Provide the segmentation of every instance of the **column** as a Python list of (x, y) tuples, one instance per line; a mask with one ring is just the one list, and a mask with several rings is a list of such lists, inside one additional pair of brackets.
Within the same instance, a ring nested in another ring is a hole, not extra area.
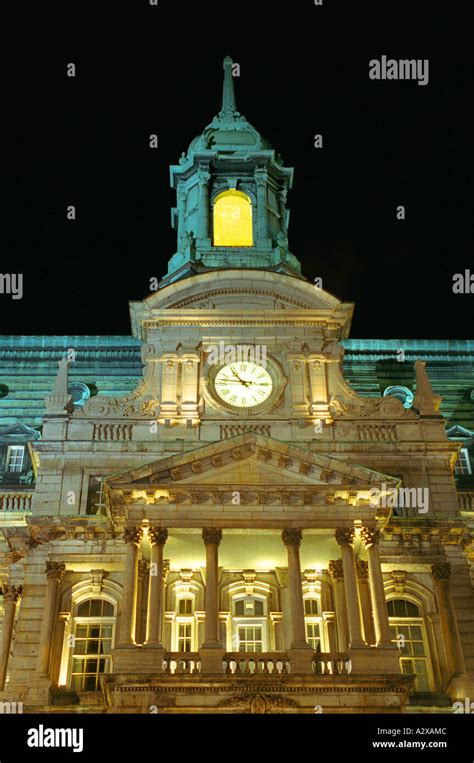
[(264, 239), (268, 239), (269, 235), (268, 230), (267, 190), (267, 182), (268, 176), (266, 170), (256, 170), (255, 176), (257, 188), (257, 216), (258, 224), (257, 228), (258, 232), (257, 238), (260, 240)]
[(349, 648), (359, 648), (365, 646), (362, 636), (362, 630), (359, 595), (357, 583), (355, 559), (352, 545), (354, 537), (354, 530), (350, 528), (339, 528), (335, 534), (336, 540), (341, 547), (342, 563), (343, 568), (345, 596), (348, 619), (349, 639)]
[(451, 678), (455, 675), (465, 673), (466, 671), (457, 622), (452, 599), (449, 581), (451, 570), (449, 563), (438, 563), (433, 565), (431, 569), (432, 573), (441, 627), (447, 660), (449, 673)]
[(210, 178), (209, 172), (200, 169), (198, 173), (199, 191), (199, 230), (201, 239), (209, 239), (209, 199), (208, 186)]
[(51, 561), (47, 561), (46, 565), (47, 587), (43, 618), (40, 632), (38, 657), (37, 666), (37, 673), (42, 677), (47, 677), (49, 670), (51, 647), (56, 616), (56, 611), (59, 586), (65, 574), (65, 564)]
[(177, 213), (178, 217), (177, 234), (177, 238), (179, 244), (185, 232), (185, 219), (186, 199), (187, 195), (185, 190), (178, 186), (177, 195)]
[(124, 582), (121, 615), (119, 646), (130, 646), (135, 644), (136, 624), (136, 608), (137, 586), (138, 560), (138, 547), (142, 537), (142, 528), (129, 528), (124, 531), (124, 538), (126, 545), (126, 553), (124, 575)]
[(288, 584), (288, 572), (287, 568), (276, 568), (277, 577), (280, 587), (280, 596), (282, 616), (283, 645), (285, 650), (290, 649), (292, 638), (290, 600), (290, 596)]
[(3, 587), (4, 607), (3, 627), (0, 656), (0, 692), (4, 689), (9, 658), (11, 647), (11, 643), (17, 602), (21, 595), (23, 589), (19, 586), (7, 585)]
[(370, 586), (376, 642), (376, 646), (392, 646), (388, 615), (380, 560), (378, 548), (378, 543), (380, 536), (379, 530), (371, 530), (365, 527), (362, 531), (362, 539), (366, 545)]
[(222, 537), (222, 531), (218, 528), (204, 528), (202, 532), (202, 536), (206, 549), (206, 579), (205, 602), (206, 617), (205, 624), (205, 641), (203, 648), (223, 647), (219, 640), (219, 622), (218, 618), (219, 612), (218, 583), (218, 550)]
[(369, 582), (369, 577), (368, 562), (361, 560), (357, 560), (356, 565), (359, 589), (364, 635), (365, 642), (369, 645), (375, 645), (376, 641), (372, 611), (372, 606)]
[[(150, 568), (150, 561), (143, 559), (138, 562), (137, 583), (137, 592), (136, 631), (136, 639), (138, 643), (142, 643), (144, 641), (143, 630), (143, 614), (144, 592), (145, 591), (148, 600), (149, 588), (148, 584)], [(148, 606), (147, 604), (145, 615), (145, 622), (148, 616)], [(146, 621), (145, 623), (145, 631), (146, 629)]]
[(163, 554), (168, 535), (167, 529), (158, 527), (150, 527), (148, 531), (148, 536), (152, 545), (148, 595), (148, 608), (147, 621), (146, 646), (151, 646), (163, 649), (162, 638), (163, 604), (164, 582), (164, 571)]
[(334, 602), (336, 614), (337, 633), (338, 647), (338, 651), (343, 653), (347, 652), (349, 641), (349, 635), (347, 613), (345, 598), (344, 580), (342, 560), (333, 560), (329, 562), (329, 573), (332, 579), (334, 595)]
[(300, 528), (285, 528), (282, 533), (282, 538), (283, 542), (287, 548), (288, 558), (288, 576), (290, 607), (292, 627), (292, 638), (291, 649), (310, 648), (306, 641), (304, 611), (302, 587), (299, 550), (302, 538), (302, 533)]

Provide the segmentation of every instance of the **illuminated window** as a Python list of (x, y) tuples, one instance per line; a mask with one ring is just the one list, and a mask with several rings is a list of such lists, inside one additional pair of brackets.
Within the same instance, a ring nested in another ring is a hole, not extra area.
[(400, 665), (402, 673), (415, 674), (414, 692), (431, 692), (431, 684), (430, 665), (423, 617), (420, 617), (419, 608), (413, 603), (404, 599), (395, 599), (387, 602), (387, 607), (392, 641), (397, 644), (400, 651)]
[(181, 598), (178, 602), (178, 615), (189, 615), (193, 614), (193, 598)]
[(233, 599), (233, 648), (238, 651), (266, 651), (268, 642), (268, 626), (266, 614), (266, 601), (263, 597), (243, 595), (239, 595)]
[(25, 450), (25, 446), (9, 446), (7, 452), (7, 466), (6, 470), (10, 472), (22, 472)]
[(192, 651), (192, 622), (179, 622), (178, 625), (178, 652), (188, 652)]
[(322, 621), (320, 613), (320, 603), (318, 598), (310, 595), (304, 598), (305, 626), (306, 640), (311, 647), (315, 652), (321, 651), (321, 625)]
[(317, 599), (313, 598), (306, 598), (304, 601), (305, 615), (319, 615), (319, 603)]
[(462, 448), (459, 453), (454, 472), (456, 476), (466, 476), (472, 474), (468, 448)]
[(78, 692), (99, 691), (99, 677), (101, 673), (108, 673), (111, 669), (111, 652), (113, 644), (115, 620), (115, 610), (114, 605), (104, 599), (90, 599), (77, 606), (76, 614), (73, 625), (73, 640), (70, 679), (69, 684), (71, 689)]
[(238, 631), (239, 646), (238, 649), (243, 652), (263, 652), (263, 646), (262, 625), (249, 625), (247, 626), (239, 626)]
[(214, 246), (225, 247), (245, 247), (253, 245), (252, 210), (251, 199), (245, 194), (236, 190), (230, 190), (222, 193), (217, 196), (214, 203)]

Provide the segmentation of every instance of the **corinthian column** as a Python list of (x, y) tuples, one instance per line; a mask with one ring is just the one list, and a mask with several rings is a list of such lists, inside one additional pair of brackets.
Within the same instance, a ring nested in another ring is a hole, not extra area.
[(336, 618), (338, 649), (339, 652), (347, 652), (349, 641), (349, 635), (347, 613), (344, 585), (344, 578), (342, 560), (333, 560), (329, 562), (328, 570), (333, 583), (334, 599)]
[(124, 582), (121, 615), (120, 636), (120, 645), (124, 646), (135, 644), (136, 626), (136, 609), (137, 587), (138, 559), (138, 547), (142, 537), (142, 528), (131, 528), (124, 531), (124, 540), (127, 545), (124, 574)]
[(369, 581), (369, 577), (368, 562), (361, 560), (357, 560), (356, 565), (358, 579), (362, 616), (364, 635), (365, 641), (370, 645), (374, 645), (376, 642), (372, 612), (372, 605)]
[(460, 639), (458, 627), (451, 594), (449, 581), (451, 572), (450, 563), (437, 563), (432, 566), (432, 575), (434, 582), (435, 591), (441, 627), (448, 665), (448, 669), (451, 677), (455, 675), (465, 673), (466, 669)]
[(56, 612), (59, 586), (65, 574), (65, 564), (51, 561), (46, 561), (46, 568), (47, 583), (46, 598), (44, 605), (44, 611), (40, 633), (37, 666), (37, 673), (42, 677), (48, 676), (54, 625), (56, 618)]
[(4, 689), (9, 657), (10, 653), (17, 600), (21, 597), (22, 590), (21, 586), (17, 587), (12, 585), (7, 585), (3, 587), (4, 606), (4, 611), (1, 646), (0, 657), (0, 692)]
[(219, 637), (219, 622), (218, 618), (219, 612), (218, 583), (218, 550), (222, 537), (222, 531), (218, 528), (204, 528), (202, 532), (202, 536), (206, 549), (206, 579), (205, 602), (206, 617), (205, 622), (205, 641), (203, 645), (205, 649), (214, 647), (218, 648), (222, 647)]
[(350, 648), (359, 648), (365, 646), (362, 635), (362, 631), (360, 607), (359, 593), (357, 584), (356, 567), (352, 544), (354, 537), (354, 530), (349, 528), (339, 528), (335, 534), (336, 540), (341, 547), (342, 562), (343, 568), (346, 605), (348, 617), (348, 622), (350, 642)]
[(380, 534), (378, 530), (372, 530), (364, 528), (361, 534), (367, 550), (368, 567), (375, 629), (376, 643), (377, 646), (392, 646), (387, 608), (386, 604), (380, 559), (377, 545), (380, 538)]
[(152, 545), (148, 597), (147, 631), (146, 638), (146, 646), (152, 646), (163, 649), (162, 640), (163, 600), (164, 572), (163, 555), (164, 547), (168, 537), (168, 532), (166, 528), (150, 527), (148, 531), (148, 536)]
[(301, 529), (293, 528), (285, 528), (282, 533), (282, 538), (283, 542), (287, 548), (288, 560), (288, 576), (290, 599), (290, 606), (292, 630), (292, 638), (291, 649), (309, 647), (306, 641), (304, 611), (301, 576), (299, 549), (302, 538), (302, 534)]

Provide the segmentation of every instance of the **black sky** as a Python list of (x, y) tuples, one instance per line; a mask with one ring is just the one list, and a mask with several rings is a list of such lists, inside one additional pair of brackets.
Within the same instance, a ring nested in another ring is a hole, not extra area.
[[(12, 48), (3, 95), (3, 180), (1, 273), (24, 273), (24, 298), (16, 301), (0, 293), (0, 334), (129, 334), (128, 301), (146, 297), (149, 277), (165, 275), (168, 260), (175, 250), (175, 234), (169, 224), (174, 195), (169, 186), (169, 168), (220, 108), (223, 57), (229, 53), (242, 68), (236, 85), (238, 109), (270, 140), (296, 174), (290, 197), (290, 245), (309, 280), (321, 275), (325, 289), (356, 305), (352, 337), (392, 338), (472, 338), (473, 295), (453, 295), (452, 275), (469, 267), (474, 274), (472, 210), (472, 99), (473, 71), (470, 50), (459, 42), (453, 48), (418, 24), (418, 33), (391, 35), (391, 13), (396, 11), (401, 29), (413, 28), (410, 3), (373, 5), (371, 34), (362, 36), (363, 16), (349, 16), (334, 2), (316, 8), (312, 0), (284, 5), (272, 2), (185, 4), (160, 1), (157, 9), (144, 1), (129, 4), (122, 15), (107, 2), (109, 16), (97, 18), (93, 9), (65, 2), (58, 28), (41, 35), (34, 48)], [(394, 58), (429, 58), (430, 82), (425, 88), (414, 82), (370, 81), (367, 62), (384, 54)], [(159, 134), (159, 150), (148, 149), (148, 134)], [(77, 221), (66, 221), (66, 206), (77, 207)], [(324, 149), (313, 149), (313, 134), (323, 134)], [(77, 65), (76, 79), (65, 77), (68, 61)], [(406, 206), (406, 221), (396, 221), (396, 205)]]

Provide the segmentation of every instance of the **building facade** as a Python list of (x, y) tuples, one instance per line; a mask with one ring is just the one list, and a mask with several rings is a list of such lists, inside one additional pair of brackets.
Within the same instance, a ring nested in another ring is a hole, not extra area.
[(236, 108), (231, 59), (226, 58), (221, 111), (170, 171), (178, 203), (171, 213), (178, 244), (160, 287), (143, 301), (130, 304), (132, 337), (4, 337), (0, 339), (0, 557), (1, 607), (0, 704), (5, 709), (19, 703), (28, 712), (190, 713), (451, 712), (454, 701), (474, 696), (473, 487), (470, 462), (474, 424), (474, 342), (350, 340), (352, 307), (305, 279), (289, 247), (287, 197), (294, 173)]

